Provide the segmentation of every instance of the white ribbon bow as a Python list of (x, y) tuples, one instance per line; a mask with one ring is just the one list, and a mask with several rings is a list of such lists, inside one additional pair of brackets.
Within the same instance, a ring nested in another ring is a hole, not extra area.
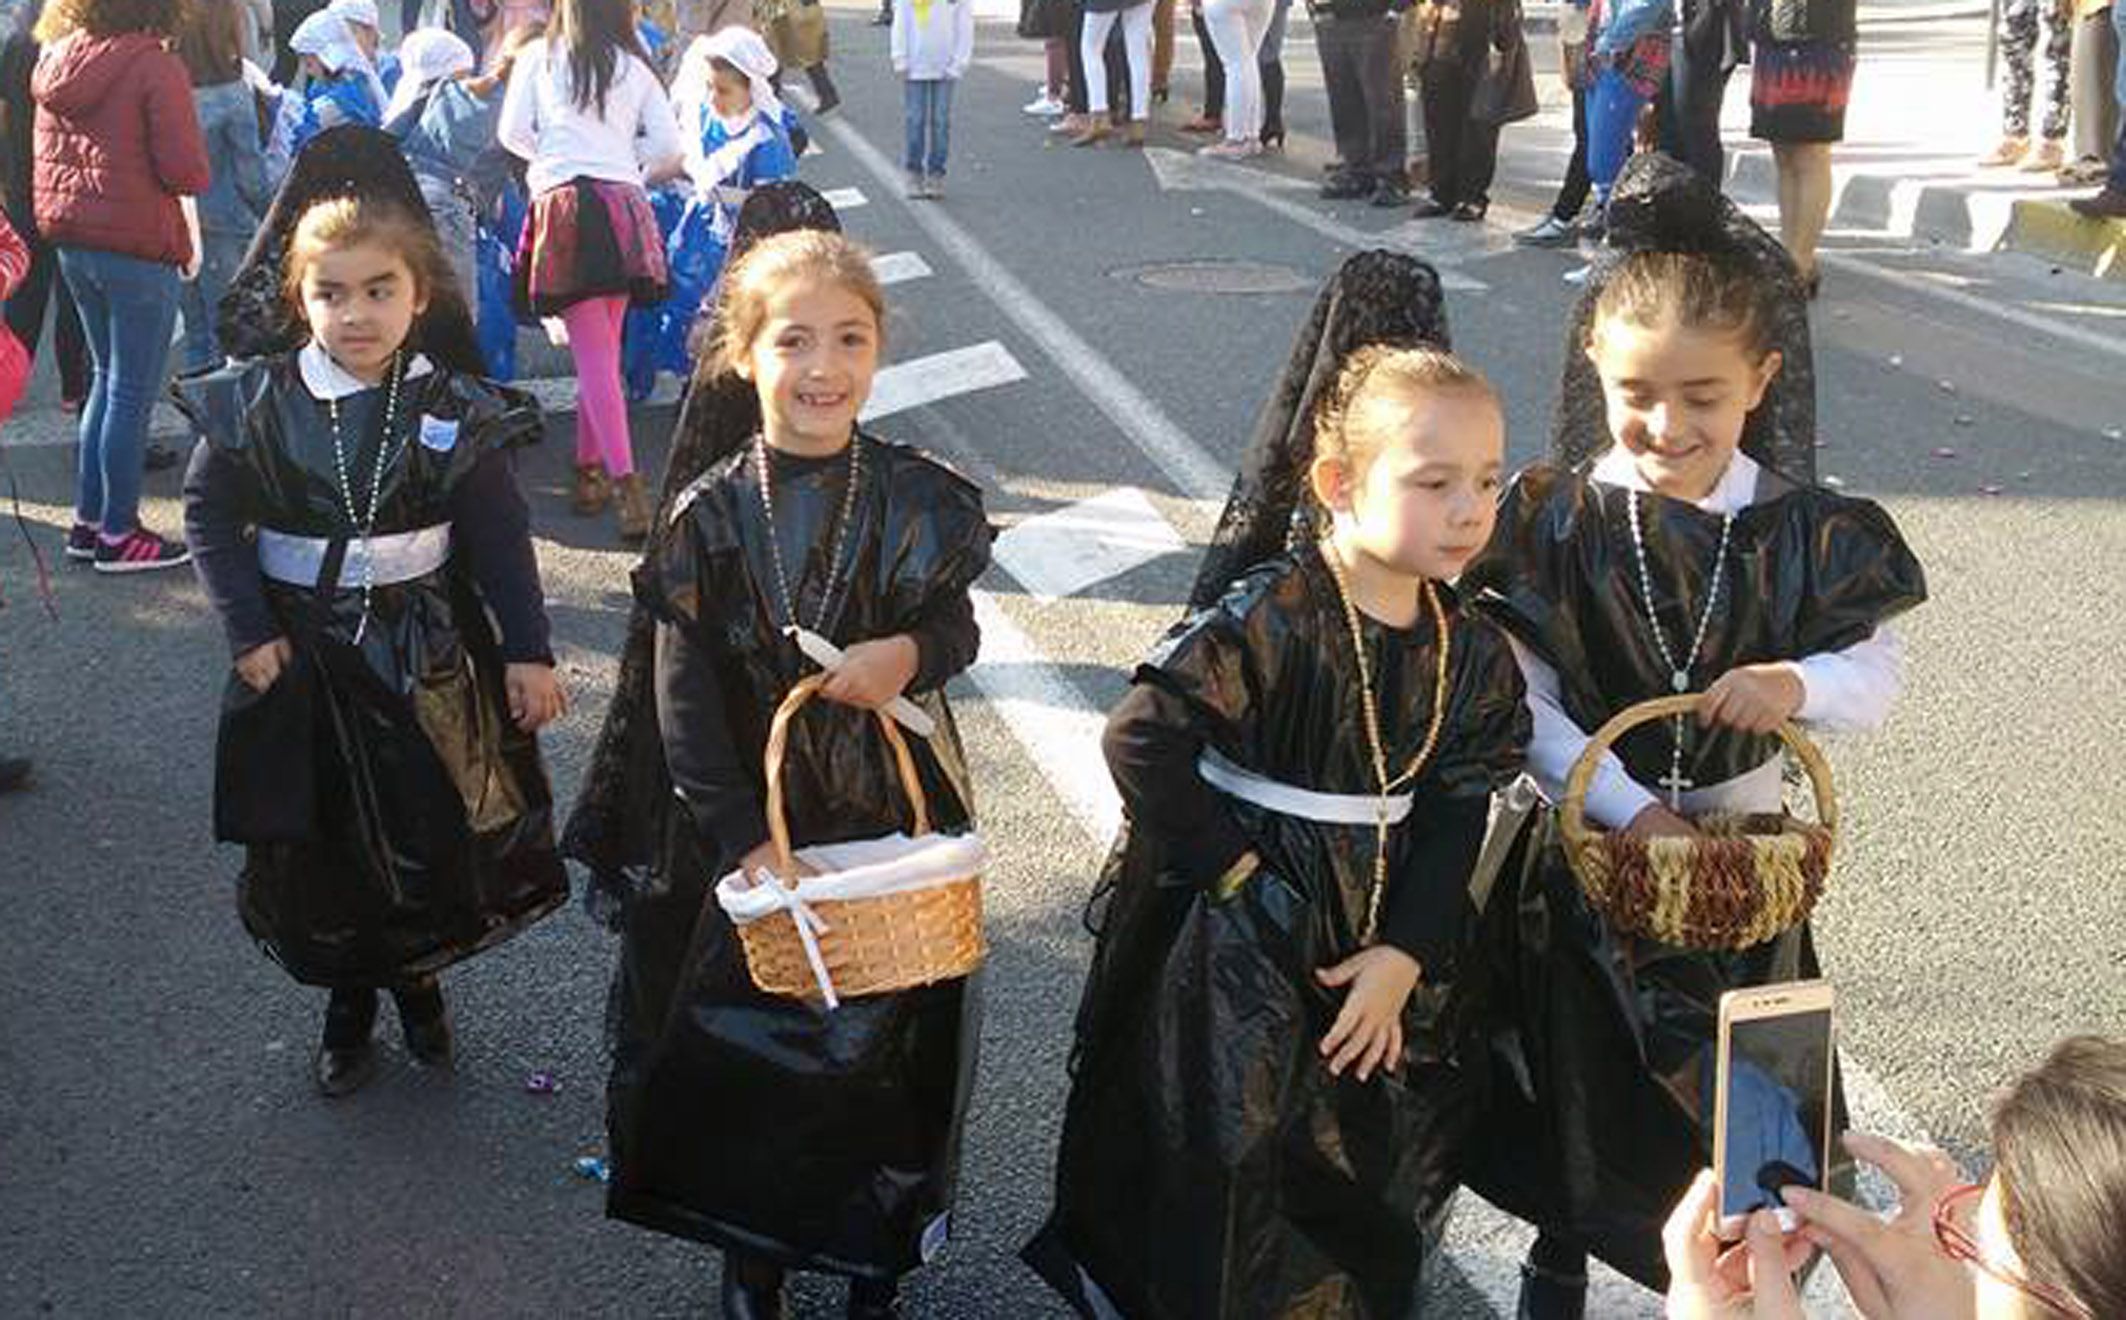
[(756, 871), (756, 885), (767, 888), (774, 901), (774, 908), (789, 913), (815, 978), (829, 1010), (838, 1009), (839, 1001), (817, 939), (830, 928), (799, 895), (795, 883), (784, 885), (767, 867)]

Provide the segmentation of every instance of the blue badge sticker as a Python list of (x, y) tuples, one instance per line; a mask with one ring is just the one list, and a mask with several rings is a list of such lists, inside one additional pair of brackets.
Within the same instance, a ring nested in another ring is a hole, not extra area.
[(454, 448), (458, 435), (459, 421), (423, 415), (419, 430), (419, 441), (422, 446), (436, 452), (448, 452)]
[(950, 1232), (950, 1212), (938, 1214), (926, 1225), (921, 1235), (919, 1250), (921, 1262), (926, 1265), (931, 1264), (945, 1247)]

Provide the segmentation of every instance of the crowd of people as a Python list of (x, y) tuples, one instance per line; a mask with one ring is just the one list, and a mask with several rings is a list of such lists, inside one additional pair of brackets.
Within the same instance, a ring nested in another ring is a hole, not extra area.
[[(28, 289), (42, 244), (72, 298), (89, 355), (71, 555), (114, 573), (192, 563), (230, 648), (213, 791), (216, 838), (243, 847), (236, 903), (247, 934), (324, 1004), (311, 1079), (335, 1099), (373, 1078), (383, 994), (415, 1062), (446, 1066), (455, 1042), (441, 975), (556, 911), (576, 862), (621, 948), (609, 998), (609, 1215), (720, 1249), (726, 1315), (778, 1317), (789, 1270), (842, 1275), (857, 1320), (901, 1314), (901, 1284), (950, 1238), (982, 1022), (979, 983), (961, 975), (837, 999), (852, 956), (800, 896), (840, 847), (974, 829), (974, 779), (945, 692), (981, 646), (970, 589), (990, 562), (982, 489), (921, 451), (860, 427), (891, 324), (879, 276), (821, 195), (792, 178), (807, 130), (779, 96), (783, 71), (805, 68), (823, 112), (836, 98), (798, 2), (672, 44), (626, 0), (567, 0), (504, 30), (418, 28), (386, 51), (373, 0), (335, 0), (274, 34), (294, 85), (262, 72), (259, 12), (222, 0), (48, 0), (33, 29), (28, 233), (0, 227), (0, 288)], [(1894, 620), (1926, 601), (1925, 575), (1886, 510), (1817, 484), (1807, 225), (1772, 238), (1720, 197), (1703, 116), (1675, 108), (1680, 158), (1622, 151), (1661, 88), (1710, 86), (1742, 39), (1733, 22), (1677, 83), (1661, 0), (1595, 0), (1579, 121), (1607, 257), (1585, 277), (1548, 457), (1508, 477), (1502, 400), (1452, 343), (1438, 272), (1407, 254), (1362, 252), (1330, 278), (1266, 404), (1182, 618), (1132, 673), (1101, 744), (1128, 818), (1096, 883), (1051, 1212), (1023, 1259), (1083, 1315), (1405, 1315), (1419, 1308), (1455, 1191), (1466, 1186), (1536, 1227), (1518, 1305), (1533, 1320), (1584, 1316), (1591, 1258), (1661, 1292), (1677, 1316), (1798, 1314), (1792, 1272), (1822, 1250), (1867, 1316), (2115, 1315), (2126, 1307), (2116, 1226), (2126, 1209), (2126, 1046), (2074, 1040), (2014, 1087), (1995, 1113), (1993, 1177), (1964, 1187), (1944, 1160), (1855, 1135), (1849, 1153), (1886, 1169), (1907, 1203), (1886, 1226), (1843, 1201), (1850, 1162), (1785, 1195), (1798, 1230), (1756, 1217), (1739, 1245), (1723, 1243), (1704, 1176), (1721, 994), (1822, 975), (1806, 913), (1738, 949), (1648, 938), (1590, 899), (1565, 852), (1562, 811), (1653, 856), (1702, 846), (1715, 820), (1781, 814), (1780, 728), (1868, 731), (1887, 720), (1904, 683)], [(565, 341), (580, 381), (572, 503), (642, 549), (615, 686), (572, 810), (557, 812), (537, 734), (567, 711), (514, 453), (542, 434), (537, 402), (507, 384), (520, 320)], [(1401, 19), (1358, 8), (1317, 24), (1343, 158), (1337, 193), (1403, 202)], [(1430, 17), (1425, 102), (1435, 168), (1426, 213), (1481, 220), (1496, 129), (1467, 129), (1492, 61), (1523, 40), (1505, 8)], [(1086, 3), (1060, 53), (1076, 140), (1138, 139), (1153, 96), (1155, 7)], [(1754, 37), (1760, 128), (1821, 147), (1851, 75), (1850, 13), (1812, 16), (1809, 0)], [(942, 189), (952, 84), (968, 61), (965, 0), (900, 1), (889, 19), (906, 98), (910, 195)], [(1258, 154), (1277, 121), (1276, 5), (1238, 0), (1200, 15), (1222, 68), (1216, 155)], [(142, 446), (180, 307), (187, 312), (185, 541), (139, 524)], [(819, 995), (766, 990), (730, 902), (754, 893), (800, 932)], [(687, 385), (655, 496), (636, 463), (626, 402), (665, 371)], [(1593, 732), (1647, 699), (1686, 694), (1691, 710), (1603, 750)]]

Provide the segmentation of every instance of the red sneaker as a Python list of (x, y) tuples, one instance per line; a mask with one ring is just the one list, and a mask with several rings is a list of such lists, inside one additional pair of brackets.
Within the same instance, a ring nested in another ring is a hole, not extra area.
[(136, 527), (133, 531), (115, 541), (99, 535), (94, 555), (94, 569), (100, 573), (121, 574), (149, 571), (180, 566), (190, 561), (189, 549), (181, 542), (168, 540), (143, 527)]

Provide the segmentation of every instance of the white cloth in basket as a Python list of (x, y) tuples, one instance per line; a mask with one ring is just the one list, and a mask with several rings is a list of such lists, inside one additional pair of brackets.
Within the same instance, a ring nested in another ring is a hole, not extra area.
[(763, 867), (749, 886), (739, 870), (725, 875), (715, 887), (718, 904), (735, 925), (743, 925), (786, 912), (794, 924), (828, 1008), (838, 1007), (839, 1001), (816, 940), (828, 928), (811, 907), (817, 902), (865, 899), (941, 886), (980, 874), (987, 867), (987, 846), (978, 834), (909, 836), (898, 833), (878, 838), (795, 848), (794, 858), (818, 870), (787, 887)]

